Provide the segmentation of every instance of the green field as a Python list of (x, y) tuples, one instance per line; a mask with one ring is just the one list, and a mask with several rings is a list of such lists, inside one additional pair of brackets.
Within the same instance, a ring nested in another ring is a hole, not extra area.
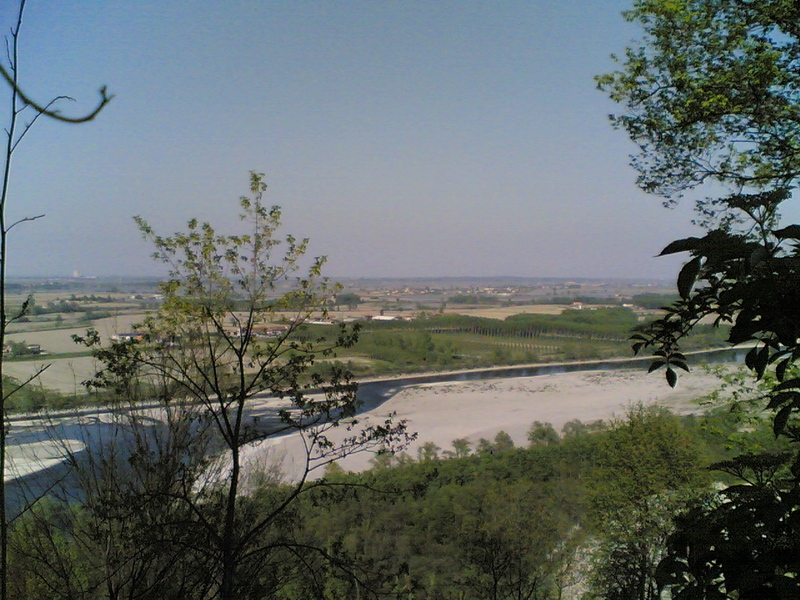
[[(409, 321), (367, 322), (362, 324), (357, 345), (339, 353), (337, 358), (358, 375), (371, 375), (473, 368), (502, 365), (599, 359), (631, 356), (630, 335), (639, 322), (634, 312), (626, 308), (599, 308), (595, 310), (568, 310), (558, 315), (519, 314), (502, 320), (458, 315), (445, 315)], [(704, 326), (688, 341), (687, 350), (722, 346), (726, 335), (725, 329)], [(310, 326), (307, 330), (308, 337), (333, 337), (335, 327)]]

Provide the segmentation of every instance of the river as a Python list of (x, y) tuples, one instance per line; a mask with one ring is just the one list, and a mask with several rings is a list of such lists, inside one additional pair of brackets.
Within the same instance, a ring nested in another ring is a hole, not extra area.
[[(118, 410), (104, 409), (93, 409), (48, 415), (30, 415), (11, 418), (8, 442), (10, 475), (6, 482), (10, 510), (23, 504), (25, 498), (38, 497), (70, 474), (63, 455), (65, 443), (79, 460), (86, 446), (103, 446), (120, 433), (114, 422)], [(633, 358), (499, 367), (441, 373), (426, 373), (387, 378), (378, 378), (360, 381), (358, 395), (362, 413), (374, 413), (402, 390), (440, 384), (472, 382), (535, 377), (549, 375), (600, 371), (605, 372), (644, 371), (651, 358)], [(261, 425), (278, 422), (276, 401), (268, 396), (253, 399), (248, 410), (248, 418), (257, 417)], [(723, 349), (698, 353), (687, 356), (692, 363), (742, 361), (747, 349)], [(150, 416), (152, 426), (157, 425), (157, 418)], [(447, 442), (461, 435), (453, 435)]]

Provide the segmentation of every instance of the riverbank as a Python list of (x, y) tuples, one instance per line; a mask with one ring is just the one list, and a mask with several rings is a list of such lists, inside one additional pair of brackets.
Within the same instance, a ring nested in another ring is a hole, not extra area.
[[(525, 444), (527, 431), (533, 421), (551, 422), (558, 431), (567, 421), (578, 419), (587, 422), (620, 414), (633, 402), (662, 403), (678, 413), (697, 410), (694, 400), (719, 386), (719, 379), (696, 366), (681, 378), (676, 389), (669, 388), (660, 374), (646, 374), (646, 368), (651, 358), (645, 357), (591, 361), (521, 365), (462, 371), (414, 374), (400, 377), (372, 379), (360, 382), (359, 397), (365, 406), (359, 422), (382, 424), (389, 414), (395, 413), (398, 420), (407, 420), (409, 431), (417, 432), (417, 440), (406, 450), (413, 455), (421, 444), (431, 442), (447, 451), (455, 439), (465, 438), (475, 445), (481, 438), (492, 439), (500, 429), (509, 433), (516, 444)], [(84, 444), (80, 428), (114, 421), (114, 410), (99, 407), (53, 412), (43, 422), (41, 414), (21, 414), (10, 416), (8, 480), (26, 477), (58, 465), (65, 457), (51, 437), (73, 444), (73, 451)], [(299, 478), (305, 466), (303, 441), (298, 436), (285, 436), (247, 448), (244, 455), (256, 466), (279, 462), (288, 480)], [(277, 411), (284, 406), (279, 400), (265, 396), (251, 399), (248, 415), (266, 423), (277, 418)], [(693, 363), (738, 360), (747, 349), (722, 349), (694, 353), (690, 359)], [(349, 471), (369, 468), (373, 454), (363, 453), (341, 461), (341, 466)], [(343, 430), (331, 432), (331, 440), (340, 442), (348, 433)], [(140, 407), (158, 411), (158, 403)]]

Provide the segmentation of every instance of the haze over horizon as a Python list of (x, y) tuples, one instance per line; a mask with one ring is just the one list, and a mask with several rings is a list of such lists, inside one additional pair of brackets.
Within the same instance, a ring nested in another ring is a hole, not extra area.
[[(459, 276), (402, 276), (398, 277), (386, 276), (338, 276), (326, 275), (330, 280), (347, 283), (363, 281), (364, 282), (382, 281), (391, 283), (398, 282), (500, 282), (542, 283), (551, 282), (567, 283), (572, 282), (590, 282), (595, 283), (610, 282), (625, 282), (663, 284), (670, 286), (674, 283), (671, 278), (665, 277), (613, 277), (603, 278), (585, 277), (496, 275), (474, 276), (467, 275)], [(151, 274), (131, 275), (110, 274), (97, 276), (74, 271), (72, 274), (52, 274), (17, 276), (11, 276), (6, 279), (10, 282), (64, 280), (88, 281), (93, 280), (106, 281), (121, 280), (149, 280), (158, 281), (164, 279), (164, 275)]]
[[(653, 258), (670, 240), (692, 234), (690, 201), (671, 211), (636, 188), (628, 157), (634, 147), (608, 124), (607, 114), (618, 109), (595, 87), (593, 76), (615, 68), (610, 57), (640, 34), (619, 15), (628, 2), (536, 0), (484, 3), (471, 0), (432, 3), (298, 2), (221, 3), (209, 1), (29, 0), (21, 37), (20, 67), (22, 88), (41, 101), (64, 94), (78, 101), (61, 105), (64, 114), (79, 114), (95, 104), (98, 87), (105, 84), (116, 97), (93, 123), (77, 126), (38, 121), (14, 157), (9, 213), (11, 220), (44, 212), (47, 218), (16, 228), (11, 239), (10, 276), (97, 275), (158, 275), (162, 272), (135, 227), (131, 216), (140, 214), (162, 234), (180, 230), (191, 216), (210, 221), (222, 232), (238, 226), (238, 197), (247, 192), (249, 170), (266, 173), (268, 203), (283, 206), (286, 233), (311, 238), (310, 255), (328, 255), (327, 274), (333, 277), (390, 277), (505, 276), (587, 278), (671, 278), (677, 271), (681, 257)], [(8, 31), (13, 15), (8, 6), (0, 8), (0, 22)]]

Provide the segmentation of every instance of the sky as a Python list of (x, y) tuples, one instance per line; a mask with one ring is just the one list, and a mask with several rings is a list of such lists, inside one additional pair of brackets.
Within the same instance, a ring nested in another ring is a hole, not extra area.
[[(191, 217), (210, 222), (222, 233), (239, 232), (238, 198), (248, 192), (249, 171), (263, 172), (269, 188), (265, 202), (283, 207), (284, 232), (311, 239), (309, 254), (329, 257), (325, 273), (333, 277), (390, 277), (497, 276), (673, 279), (681, 263), (676, 257), (654, 258), (669, 241), (692, 234), (690, 204), (669, 210), (637, 188), (628, 155), (635, 150), (624, 134), (611, 128), (606, 115), (621, 110), (596, 89), (593, 76), (615, 69), (610, 56), (638, 38), (639, 31), (620, 17), (628, 3), (615, 0), (424, 1), (210, 0), (28, 0), (20, 40), (20, 81), (25, 92), (42, 102), (63, 94), (76, 100), (60, 104), (64, 114), (80, 114), (95, 105), (101, 84), (116, 96), (94, 122), (78, 126), (38, 120), (14, 154), (8, 213), (11, 220), (45, 213), (45, 218), (15, 227), (10, 242), (8, 270), (12, 276), (137, 276), (162, 274), (131, 218), (139, 214), (163, 235), (182, 230)], [(10, 0), (0, 8), (0, 27), (8, 32), (14, 18)], [(8, 123), (8, 94), (0, 96), (0, 121)]]

